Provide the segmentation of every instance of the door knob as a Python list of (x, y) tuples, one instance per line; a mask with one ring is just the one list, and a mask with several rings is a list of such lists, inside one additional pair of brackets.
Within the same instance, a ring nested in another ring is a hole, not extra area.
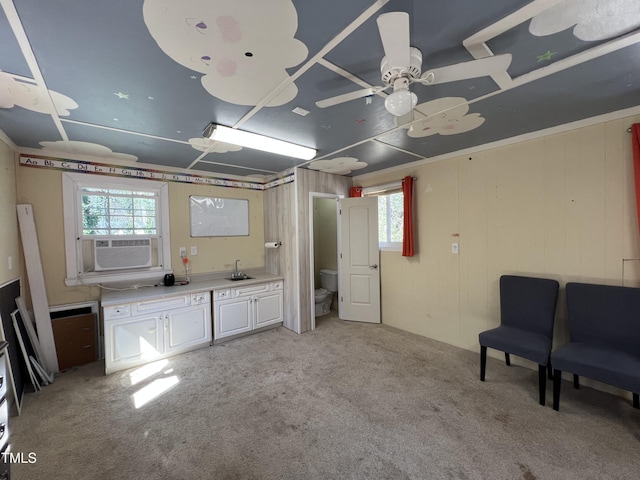
[(377, 269), (378, 267), (378, 265), (376, 264), (372, 264), (374, 265), (369, 265), (369, 268), (373, 269)]

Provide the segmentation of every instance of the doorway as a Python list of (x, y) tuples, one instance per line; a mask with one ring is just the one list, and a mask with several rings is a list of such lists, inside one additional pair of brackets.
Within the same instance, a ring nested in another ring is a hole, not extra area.
[[(342, 195), (314, 192), (310, 192), (309, 206), (310, 250), (310, 277), (311, 299), (315, 299), (315, 290), (320, 288), (320, 270), (327, 270), (338, 271), (338, 200), (344, 197)], [(311, 301), (311, 331), (316, 329), (316, 303)], [(337, 299), (333, 299), (330, 308), (337, 309)]]

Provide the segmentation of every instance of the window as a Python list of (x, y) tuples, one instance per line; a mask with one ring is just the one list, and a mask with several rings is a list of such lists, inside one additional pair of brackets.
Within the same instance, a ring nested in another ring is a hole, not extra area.
[(157, 235), (156, 221), (157, 203), (158, 196), (153, 191), (136, 191), (89, 187), (81, 187), (82, 217), (82, 232), (83, 236), (92, 235)]
[(381, 249), (402, 250), (403, 232), (403, 221), (404, 205), (402, 192), (395, 192), (388, 194), (378, 195), (378, 218), (379, 244)]
[(98, 175), (63, 173), (63, 190), (65, 233), (65, 245), (67, 272), (66, 285), (75, 285), (155, 279), (171, 271), (170, 256), (168, 210), (168, 188), (166, 183), (146, 180), (108, 177)]
[(403, 234), (404, 226), (404, 199), (401, 182), (397, 182), (375, 187), (367, 187), (363, 188), (363, 194), (368, 196), (373, 195), (378, 197), (378, 216), (379, 246), (381, 250), (402, 251)]

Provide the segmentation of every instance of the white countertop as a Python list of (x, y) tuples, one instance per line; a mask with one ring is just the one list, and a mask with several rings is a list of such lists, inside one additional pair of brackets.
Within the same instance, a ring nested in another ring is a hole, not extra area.
[(210, 291), (242, 285), (244, 286), (268, 281), (283, 280), (283, 276), (261, 273), (246, 272), (253, 278), (239, 281), (232, 281), (225, 278), (219, 278), (205, 279), (193, 278), (189, 284), (183, 285), (177, 284), (171, 287), (159, 286), (147, 286), (122, 290), (111, 290), (103, 289), (101, 301), (102, 306), (114, 305), (136, 301), (146, 300), (194, 293), (206, 291)]

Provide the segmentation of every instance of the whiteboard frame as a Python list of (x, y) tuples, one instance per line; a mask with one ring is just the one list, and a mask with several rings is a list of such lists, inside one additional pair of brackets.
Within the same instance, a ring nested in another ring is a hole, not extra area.
[(225, 237), (250, 236), (249, 219), (249, 200), (218, 197), (211, 197), (191, 195), (189, 199), (190, 225), (190, 234), (191, 238), (206, 237)]

